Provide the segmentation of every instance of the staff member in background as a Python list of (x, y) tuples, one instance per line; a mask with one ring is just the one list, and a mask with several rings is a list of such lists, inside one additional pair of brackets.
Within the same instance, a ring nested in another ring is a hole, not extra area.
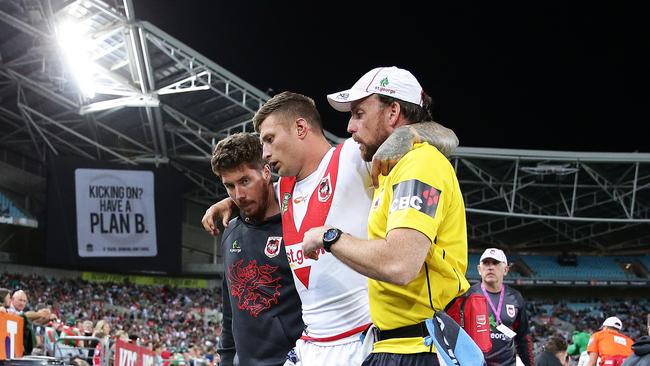
[(589, 356), (589, 361), (587, 366), (596, 366), (599, 357), (600, 358), (599, 366), (620, 366), (626, 358), (632, 354), (632, 344), (635, 342), (630, 338), (622, 333), (622, 321), (617, 317), (613, 316), (606, 319), (603, 323), (600, 330), (591, 335), (587, 349)]
[(504, 284), (503, 280), (509, 269), (506, 256), (502, 250), (495, 248), (487, 248), (481, 256), (478, 266), (478, 271), (482, 281), (470, 287), (468, 293), (480, 293), (485, 296), (489, 304), (490, 328), (492, 343), (492, 349), (485, 355), (488, 366), (516, 366), (516, 355), (520, 358), (525, 366), (534, 366), (533, 351), (533, 345), (530, 335), (528, 317), (526, 311), (526, 302), (518, 291)]

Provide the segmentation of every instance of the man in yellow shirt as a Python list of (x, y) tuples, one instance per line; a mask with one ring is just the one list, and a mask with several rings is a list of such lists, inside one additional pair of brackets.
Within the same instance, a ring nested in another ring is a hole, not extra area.
[[(303, 250), (312, 258), (317, 258), (320, 248), (330, 252), (350, 267), (369, 278), (370, 313), (374, 325), (379, 329), (373, 352), (362, 365), (383, 366), (402, 364), (417, 365), (438, 365), (435, 348), (425, 345), (423, 338), (429, 335), (424, 322), (469, 288), (465, 275), (468, 259), (464, 202), (454, 170), (448, 159), (434, 147), (426, 143), (416, 144), (395, 166), (387, 176), (381, 176), (374, 194), (368, 221), (368, 240), (359, 239), (328, 226), (311, 229), (304, 235)], [(352, 112), (347, 129), (359, 144), (362, 156), (369, 161), (383, 141), (398, 127), (432, 119), (429, 110), (431, 100), (411, 73), (396, 67), (380, 67), (367, 72), (351, 89), (329, 95), (328, 100), (336, 110)]]

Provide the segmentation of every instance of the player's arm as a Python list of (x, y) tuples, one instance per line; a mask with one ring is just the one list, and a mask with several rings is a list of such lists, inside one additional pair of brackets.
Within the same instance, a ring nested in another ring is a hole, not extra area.
[(591, 336), (588, 343), (587, 350), (589, 358), (587, 362), (587, 366), (596, 366), (598, 358), (599, 339), (601, 339), (598, 337), (599, 333), (595, 333), (591, 335)]
[(595, 366), (597, 362), (598, 356), (598, 354), (594, 352), (588, 352), (589, 358), (587, 362), (587, 366)]
[(221, 219), (221, 223), (224, 229), (227, 227), (231, 217), (238, 209), (234, 201), (229, 197), (227, 197), (214, 204), (207, 209), (203, 217), (201, 222), (205, 230), (214, 235), (218, 235), (220, 231), (215, 222)]
[(409, 152), (414, 144), (419, 143), (426, 142), (435, 147), (445, 156), (450, 156), (455, 150), (459, 143), (459, 141), (454, 131), (441, 125), (436, 122), (422, 122), (413, 124), (402, 126), (394, 130), (388, 138), (378, 149), (373, 157), (371, 174), (374, 186), (378, 188), (378, 175), (387, 175), (390, 171), (405, 154)]
[(232, 329), (232, 310), (230, 302), (229, 290), (225, 273), (222, 286), (222, 329), (220, 338), (217, 347), (217, 351), (221, 360), (220, 366), (232, 366), (234, 363), (234, 357), (236, 353), (235, 341), (234, 341)]
[[(431, 245), (430, 239), (418, 230), (406, 228), (395, 228), (388, 233), (386, 239), (365, 240), (354, 237), (349, 234), (344, 233), (336, 243), (331, 246), (331, 253), (344, 263), (354, 270), (370, 278), (398, 285), (404, 285), (415, 279), (423, 264)], [(323, 244), (323, 234), (330, 226), (324, 226), (311, 229), (305, 234), (303, 242), (303, 251), (311, 258), (315, 260), (317, 251), (321, 249)], [(395, 253), (400, 253), (398, 261)]]

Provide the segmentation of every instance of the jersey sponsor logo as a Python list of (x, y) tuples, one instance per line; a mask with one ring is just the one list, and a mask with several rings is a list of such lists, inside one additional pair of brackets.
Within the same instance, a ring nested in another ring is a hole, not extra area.
[(390, 213), (401, 210), (408, 209), (414, 209), (435, 218), (435, 216), (441, 192), (441, 191), (416, 179), (401, 182), (395, 185), (393, 189), (393, 198), (389, 212)]
[(291, 194), (289, 193), (284, 193), (281, 205), (281, 213), (284, 214), (288, 209), (288, 205), (290, 201), (291, 197)]
[(510, 304), (506, 304), (506, 312), (507, 314), (510, 318), (514, 318), (516, 314), (516, 309), (514, 305)]
[(231, 244), (230, 253), (240, 253), (242, 249), (241, 248), (237, 241), (238, 240), (234, 240)]
[(326, 202), (331, 196), (332, 191), (330, 175), (328, 172), (327, 176), (323, 177), (320, 182), (318, 186), (318, 198), (320, 202)]
[(490, 337), (492, 338), (490, 339), (495, 339), (503, 341), (508, 341), (509, 339), (506, 335), (502, 333), (497, 331), (498, 332), (491, 332)]
[[(311, 270), (311, 264), (312, 260), (305, 256), (302, 249), (302, 245), (291, 245), (285, 247), (286, 251), (287, 257), (290, 267), (295, 275), (299, 282), (303, 284), (305, 288), (309, 289), (309, 278)], [(325, 255), (325, 251), (322, 247), (319, 250), (319, 256)]]
[(626, 338), (619, 336), (615, 335), (613, 338), (614, 343), (620, 344), (624, 346), (627, 346), (627, 342)]
[(267, 242), (264, 251), (265, 255), (270, 258), (276, 257), (279, 254), (280, 250), (280, 244), (282, 240), (282, 237), (281, 237), (272, 236), (267, 238)]
[(280, 294), (279, 289), (282, 285), (280, 284), (281, 278), (276, 272), (279, 266), (263, 265), (258, 265), (256, 260), (251, 260), (245, 267), (242, 259), (232, 264), (227, 271), (227, 277), (230, 287), (230, 294), (237, 299), (237, 308), (243, 311), (247, 311), (254, 317), (258, 317), (260, 313), (268, 309), (272, 306), (278, 303)]

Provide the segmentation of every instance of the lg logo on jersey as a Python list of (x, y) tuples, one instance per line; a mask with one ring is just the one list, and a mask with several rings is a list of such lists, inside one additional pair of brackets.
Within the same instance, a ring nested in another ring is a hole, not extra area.
[(397, 184), (393, 187), (393, 198), (389, 213), (410, 208), (422, 212), (434, 218), (436, 212), (441, 193), (441, 191), (427, 184), (415, 179), (404, 181)]

